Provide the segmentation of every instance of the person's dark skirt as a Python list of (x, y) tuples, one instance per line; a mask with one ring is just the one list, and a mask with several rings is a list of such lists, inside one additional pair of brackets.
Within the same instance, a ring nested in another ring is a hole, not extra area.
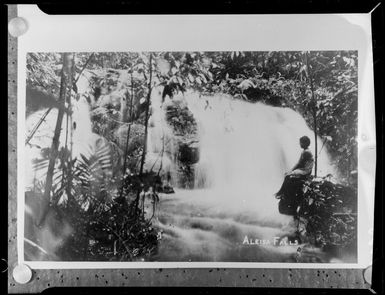
[(308, 176), (295, 176), (289, 175), (286, 176), (282, 185), (279, 191), (275, 195), (277, 199), (280, 199), (279, 204), (279, 213), (292, 216), (296, 216), (297, 212), (297, 209), (300, 204), (302, 200), (303, 192), (303, 185)]

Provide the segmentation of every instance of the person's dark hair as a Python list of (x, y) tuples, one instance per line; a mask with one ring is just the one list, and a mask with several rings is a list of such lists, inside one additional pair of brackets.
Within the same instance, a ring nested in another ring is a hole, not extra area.
[(300, 139), (300, 142), (307, 148), (310, 144), (310, 138), (306, 136), (302, 136)]

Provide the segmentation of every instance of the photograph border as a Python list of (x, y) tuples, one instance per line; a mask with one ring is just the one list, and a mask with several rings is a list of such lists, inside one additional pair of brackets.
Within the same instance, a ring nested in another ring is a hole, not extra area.
[[(334, 264), (331, 266), (334, 268), (336, 268), (336, 265)], [(358, 276), (356, 279), (357, 280), (359, 280)], [(74, 276), (76, 272), (73, 272)], [(361, 287), (363, 286), (365, 285), (361, 285)], [(352, 279), (354, 278), (352, 277), (351, 277)], [(100, 268), (99, 266), (98, 268)], [(293, 268), (295, 268), (294, 266)], [(13, 290), (15, 290), (14, 288)], [(19, 288), (18, 290), (20, 290)], [(20, 89), (20, 88), (19, 87), (19, 89)], [(12, 96), (11, 95), (11, 97), (12, 97)], [(56, 263), (56, 262), (55, 261), (55, 263)], [(296, 265), (297, 265), (297, 264), (296, 263)], [(308, 265), (307, 264), (307, 266), (308, 266)], [(87, 271), (87, 273), (88, 273), (88, 272)], [(137, 284), (137, 283), (136, 282), (136, 284)], [(40, 287), (39, 288), (40, 290)]]
[[(358, 51), (359, 68), (358, 119), (358, 134), (365, 134), (365, 141), (363, 135), (358, 136), (358, 164), (359, 178), (365, 177), (365, 185), (359, 180), (358, 185), (358, 201), (358, 234), (357, 263), (344, 263), (340, 264), (328, 263), (272, 263), (250, 262), (167, 262), (108, 262), (100, 261), (95, 264), (91, 262), (35, 261), (24, 261), (24, 255), (19, 255), (19, 263), (25, 263), (34, 268), (94, 268), (97, 264), (99, 268), (152, 268), (209, 267), (254, 268), (259, 267), (272, 268), (363, 268), (369, 265), (367, 258), (363, 261), (365, 245), (362, 245), (363, 233), (361, 228), (368, 225), (363, 222), (363, 206), (369, 206), (369, 212), (373, 211), (373, 206), (370, 199), (375, 197), (367, 191), (363, 193), (363, 189), (370, 189), (366, 184), (374, 181), (361, 172), (360, 151), (368, 146), (370, 149), (375, 143), (375, 127), (371, 130), (370, 125), (374, 122), (368, 122), (368, 114), (375, 111), (370, 107), (374, 100), (366, 99), (363, 105), (363, 95), (373, 91), (368, 84), (373, 78), (372, 73), (368, 68), (368, 63), (371, 59), (370, 47), (365, 48), (348, 48)], [(26, 81), (26, 52), (58, 52), (63, 45), (59, 38), (52, 40), (58, 34), (52, 34), (55, 26), (63, 27), (65, 18), (54, 17), (43, 15), (35, 7), (21, 5), (19, 11), (27, 17), (36, 23), (36, 29), (21, 37), (19, 41), (18, 58), (18, 85), (20, 89), (25, 89)], [(226, 30), (226, 35), (217, 31), (219, 27), (213, 27), (215, 23), (222, 23), (222, 27), (229, 22), (236, 26), (241, 26), (245, 24), (260, 26), (260, 16), (244, 16), (242, 21), (236, 16), (188, 16), (193, 19), (189, 22), (185, 20), (183, 29), (189, 29), (189, 25), (199, 23), (202, 28), (211, 26), (217, 35), (214, 39), (218, 42), (227, 38), (224, 46), (229, 43), (229, 36), (235, 35), (236, 29), (232, 34)], [(146, 25), (150, 27), (151, 23), (158, 23), (162, 30), (173, 27), (181, 23), (182, 19), (178, 16), (137, 16), (130, 20), (124, 17), (114, 16), (114, 19), (119, 18), (115, 23), (120, 27), (140, 27)], [(19, 91), (18, 96), (18, 147), (23, 146), (25, 117), (25, 91)], [(319, 16), (320, 19), (325, 19), (329, 22), (345, 19), (361, 24), (361, 30), (370, 29), (368, 25), (368, 16), (349, 15), (345, 16)], [(18, 220), (19, 224), (24, 224), (24, 216), (23, 169), (18, 169), (18, 205)], [(299, 16), (263, 16), (266, 27), (273, 22), (277, 23), (278, 19), (285, 18), (282, 22), (286, 23), (287, 28), (278, 34), (286, 33), (292, 28), (287, 24)], [(147, 40), (141, 42), (143, 38), (137, 36), (137, 32), (135, 32), (133, 44), (139, 43), (142, 48), (146, 46), (148, 51), (155, 51), (157, 39), (150, 44)], [(100, 47), (99, 43), (91, 39), (87, 44), (88, 52), (113, 52)], [(181, 51), (181, 47), (187, 49), (189, 45), (184, 44), (172, 37), (167, 46), (175, 51)], [(24, 237), (24, 226), (18, 226), (18, 245), (19, 253), (24, 253), (24, 242), (20, 237)], [(95, 24), (93, 19), (93, 28), (89, 27), (90, 21), (86, 22), (83, 27), (84, 34), (95, 32)], [(72, 19), (69, 25), (77, 26), (79, 22), (83, 23), (84, 19), (74, 16), (66, 16)], [(203, 39), (203, 44), (202, 52), (208, 45), (210, 51), (219, 46)], [(100, 20), (96, 24), (102, 27), (106, 21), (110, 21), (109, 16), (94, 16)], [(18, 148), (18, 168), (24, 161), (23, 148)], [(62, 51), (69, 51), (80, 52), (77, 47), (68, 43)], [(329, 35), (329, 42), (328, 46), (332, 46), (336, 40)], [(115, 48), (116, 45), (105, 40), (110, 49)], [(120, 44), (115, 52), (121, 52), (125, 44)], [(156, 38), (160, 32), (152, 32), (150, 36)], [(44, 41), (51, 38), (51, 46), (47, 46), (47, 42)], [(368, 41), (369, 34), (360, 36)], [(225, 52), (236, 48), (222, 48)], [(47, 32), (40, 32), (47, 27), (51, 29)], [(276, 52), (276, 43), (271, 50)], [(367, 75), (363, 76), (362, 65)], [(363, 205), (362, 199), (369, 201)], [(304, 48), (314, 51), (314, 44), (312, 48)], [(62, 34), (68, 30), (73, 31), (68, 27)], [(251, 42), (246, 49), (250, 50)], [(303, 16), (305, 22), (308, 16)], [(253, 18), (259, 21), (253, 23)], [(128, 51), (135, 51), (127, 47)], [(310, 30), (303, 31), (309, 34)], [(358, 38), (361, 32), (357, 31)], [(299, 23), (294, 23), (295, 28)], [(238, 42), (237, 48), (241, 49)], [(309, 42), (305, 39), (304, 44)], [(46, 24), (52, 22), (51, 26)], [(260, 51), (255, 48), (253, 51)], [(78, 37), (82, 33), (78, 32)], [(277, 45), (282, 46), (282, 42)], [(44, 27), (40, 26), (45, 23)], [(200, 48), (192, 48), (196, 50)]]

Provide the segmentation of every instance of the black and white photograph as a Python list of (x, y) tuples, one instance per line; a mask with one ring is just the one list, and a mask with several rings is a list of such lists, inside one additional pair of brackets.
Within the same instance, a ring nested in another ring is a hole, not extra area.
[(25, 105), (25, 128), (22, 165), (24, 206), (23, 253), (25, 261), (93, 262), (211, 262), (318, 264), (354, 264), (358, 262), (358, 72), (359, 57), (357, 50), (251, 51), (80, 51), (27, 52), (26, 60)]

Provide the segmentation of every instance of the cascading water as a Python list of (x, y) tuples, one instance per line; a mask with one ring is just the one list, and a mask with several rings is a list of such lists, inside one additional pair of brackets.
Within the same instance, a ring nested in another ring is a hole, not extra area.
[(160, 89), (158, 88), (153, 90), (151, 98), (151, 115), (149, 119), (149, 130), (147, 140), (147, 148), (145, 169), (148, 171), (153, 170), (163, 176), (170, 175), (173, 186), (178, 182), (176, 180), (177, 176), (176, 149), (176, 144), (171, 127), (167, 124), (164, 109), (164, 107), (167, 103), (167, 101), (164, 102), (162, 98)]
[[(310, 138), (314, 138), (313, 132), (308, 128), (304, 119), (292, 109), (272, 107), (261, 103), (254, 104), (234, 99), (228, 96), (199, 97), (199, 95), (192, 93), (187, 93), (185, 97), (191, 110), (199, 124), (200, 142), (200, 160), (196, 168), (196, 183), (209, 190), (211, 194), (206, 199), (214, 199), (221, 203), (227, 203), (233, 209), (237, 208), (237, 201), (243, 203), (245, 208), (255, 211), (260, 218), (268, 218), (273, 217), (275, 221), (278, 216), (277, 203), (272, 196), (280, 188), (285, 173), (298, 161), (300, 154), (299, 138), (305, 135)], [(333, 170), (329, 162), (326, 151), (324, 148), (318, 156), (318, 175), (325, 175)], [(323, 146), (318, 139), (318, 147)], [(314, 152), (314, 143), (310, 148)]]
[[(199, 144), (199, 162), (195, 164), (195, 188), (190, 190), (177, 189), (174, 196), (162, 196), (158, 217), (158, 226), (164, 233), (164, 239), (160, 242), (159, 260), (248, 261), (282, 261), (285, 257), (284, 250), (270, 249), (268, 254), (262, 247), (251, 249), (244, 249), (240, 245), (246, 235), (260, 239), (270, 239), (290, 230), (291, 217), (279, 214), (278, 209), (278, 201), (273, 197), (283, 182), (284, 174), (298, 161), (301, 151), (298, 138), (305, 135), (312, 139), (314, 135), (300, 115), (291, 109), (274, 107), (259, 103), (254, 104), (234, 99), (224, 95), (205, 97), (193, 92), (176, 95), (173, 99), (186, 101), (189, 108), (198, 124)], [(318, 175), (322, 176), (333, 172), (333, 168), (330, 164), (326, 150), (324, 147), (318, 154)], [(151, 138), (148, 142), (148, 151), (157, 151), (154, 139), (161, 128), (157, 123), (168, 129), (168, 137), (172, 136), (165, 120), (153, 121)], [(155, 102), (161, 98), (153, 96), (153, 117), (162, 116), (162, 109)], [(314, 155), (314, 144), (312, 140), (311, 149)], [(319, 149), (323, 144), (318, 140)]]

